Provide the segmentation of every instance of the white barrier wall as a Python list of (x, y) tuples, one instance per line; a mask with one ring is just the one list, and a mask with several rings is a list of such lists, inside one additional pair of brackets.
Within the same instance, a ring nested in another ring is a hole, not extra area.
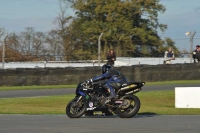
[(175, 87), (175, 107), (178, 108), (200, 108), (200, 87)]
[[(72, 62), (70, 61), (51, 61), (45, 62), (47, 61), (31, 62), (5, 62), (4, 65), (4, 69), (21, 68), (34, 68), (41, 67), (39, 68), (52, 67), (77, 67), (94, 66), (98, 66), (98, 60), (87, 60), (87, 61), (83, 60), (80, 60)], [(156, 58), (146, 58), (140, 57), (142, 58), (123, 57), (117, 57), (115, 62), (115, 66), (124, 66), (139, 65), (154, 65), (163, 64), (164, 58), (154, 57)], [(190, 58), (177, 58), (170, 63), (174, 64), (177, 64), (190, 63)], [(0, 61), (0, 69), (2, 69), (2, 64)], [(105, 59), (103, 64), (102, 62), (101, 65), (105, 64), (106, 60)], [(88, 61), (88, 63), (86, 62)]]

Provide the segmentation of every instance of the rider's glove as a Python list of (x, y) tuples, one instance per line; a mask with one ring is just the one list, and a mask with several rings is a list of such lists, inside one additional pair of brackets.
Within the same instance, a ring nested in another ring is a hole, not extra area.
[(86, 82), (88, 85), (92, 83), (94, 81), (91, 79), (87, 80), (86, 81)]

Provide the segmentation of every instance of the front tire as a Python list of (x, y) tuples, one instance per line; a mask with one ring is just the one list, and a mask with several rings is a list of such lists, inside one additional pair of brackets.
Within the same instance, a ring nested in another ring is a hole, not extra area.
[(73, 99), (67, 104), (66, 109), (66, 113), (68, 117), (73, 118), (78, 118), (80, 117), (85, 113), (86, 109), (86, 103), (84, 99), (82, 99), (78, 102), (77, 103), (78, 98), (75, 98)]
[(116, 109), (116, 113), (119, 117), (124, 118), (130, 118), (136, 115), (138, 112), (140, 108), (140, 101), (138, 97), (134, 95), (126, 95), (120, 99), (125, 99), (130, 100), (131, 103), (129, 107), (125, 109), (119, 108)]

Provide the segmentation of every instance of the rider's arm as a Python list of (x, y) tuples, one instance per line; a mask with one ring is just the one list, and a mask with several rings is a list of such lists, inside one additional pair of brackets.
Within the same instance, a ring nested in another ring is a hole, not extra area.
[(107, 78), (109, 75), (109, 73), (107, 72), (99, 76), (93, 78), (92, 81), (95, 82), (99, 80)]

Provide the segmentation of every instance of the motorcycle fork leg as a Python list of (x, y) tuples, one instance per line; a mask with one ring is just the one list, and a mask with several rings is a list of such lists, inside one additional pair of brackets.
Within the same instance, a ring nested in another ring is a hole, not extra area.
[(77, 103), (81, 100), (82, 96), (80, 96), (77, 101)]

